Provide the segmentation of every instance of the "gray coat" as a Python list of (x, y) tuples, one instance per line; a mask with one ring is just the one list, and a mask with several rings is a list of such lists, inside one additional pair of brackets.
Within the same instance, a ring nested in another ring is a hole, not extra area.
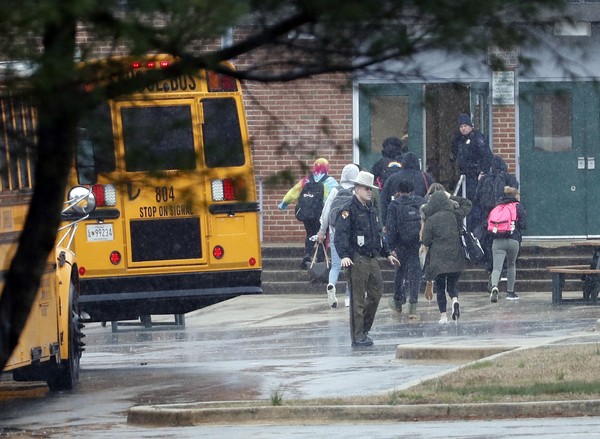
[(459, 228), (459, 222), (463, 220), (471, 209), (472, 205), (470, 200), (460, 197), (448, 197), (443, 191), (433, 192), (428, 203), (423, 206), (423, 212), (426, 218), (422, 241), (425, 246), (429, 247), (427, 261), (424, 271), (426, 279), (432, 280), (441, 274), (460, 272), (466, 268), (466, 262), (460, 241)]

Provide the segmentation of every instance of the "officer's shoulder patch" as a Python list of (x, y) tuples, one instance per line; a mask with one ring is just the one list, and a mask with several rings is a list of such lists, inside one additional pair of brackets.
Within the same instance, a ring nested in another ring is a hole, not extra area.
[(341, 217), (344, 219), (348, 218), (350, 214), (350, 211), (348, 210), (343, 210), (341, 213)]

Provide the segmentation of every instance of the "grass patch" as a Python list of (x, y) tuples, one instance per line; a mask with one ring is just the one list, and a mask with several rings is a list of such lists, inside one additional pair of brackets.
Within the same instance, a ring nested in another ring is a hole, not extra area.
[(547, 346), (530, 349), (514, 351), (490, 360), (481, 361), (465, 367), (442, 377), (426, 381), (402, 392), (402, 399), (398, 398), (395, 403), (410, 403), (413, 395), (418, 395), (420, 401), (431, 403), (503, 402), (532, 401), (558, 399), (563, 400), (586, 399), (600, 399), (600, 381), (597, 376), (597, 369), (594, 365), (598, 363), (597, 356), (598, 344), (567, 346)]
[(279, 406), (283, 405), (283, 398), (285, 391), (282, 387), (278, 387), (278, 388), (272, 391), (271, 392), (270, 397), (270, 401), (272, 406)]
[(469, 369), (473, 370), (482, 369), (495, 366), (493, 361), (489, 361), (485, 360), (487, 361), (480, 361), (467, 366), (466, 368)]

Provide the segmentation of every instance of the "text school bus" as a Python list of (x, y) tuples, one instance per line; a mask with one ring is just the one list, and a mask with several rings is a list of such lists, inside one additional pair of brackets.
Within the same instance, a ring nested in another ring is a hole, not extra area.
[[(232, 77), (202, 70), (194, 74), (158, 82), (138, 92), (112, 100), (101, 106), (81, 124), (76, 167), (71, 184), (90, 188), (96, 199), (97, 209), (78, 228), (74, 242), (77, 255), (81, 290), (78, 304), (91, 321), (108, 321), (129, 320), (156, 314), (182, 314), (241, 295), (261, 293), (261, 261), (258, 206), (251, 152), (240, 83)], [(141, 72), (168, 67), (174, 61), (165, 55), (125, 61), (130, 78)]]
[[(78, 188), (71, 192), (76, 202), (66, 205), (63, 213), (75, 220), (65, 225), (59, 232), (59, 239), (54, 251), (50, 253), (43, 276), (30, 313), (17, 345), (4, 368), (5, 372), (12, 371), (14, 379), (20, 381), (46, 381), (51, 390), (70, 390), (78, 383), (79, 367), (82, 349), (82, 326), (77, 301), (79, 290), (78, 274), (75, 255), (69, 247), (71, 237), (77, 226), (77, 219), (86, 213), (81, 209), (82, 203), (86, 209), (93, 209), (93, 200), (88, 198), (88, 192)], [(20, 96), (4, 90), (0, 92), (0, 265), (2, 272), (0, 278), (0, 295), (4, 284), (4, 275), (8, 269), (17, 246), (17, 242), (24, 225), (32, 193), (33, 166), (32, 151), (24, 146), (35, 144), (35, 124), (34, 109)]]

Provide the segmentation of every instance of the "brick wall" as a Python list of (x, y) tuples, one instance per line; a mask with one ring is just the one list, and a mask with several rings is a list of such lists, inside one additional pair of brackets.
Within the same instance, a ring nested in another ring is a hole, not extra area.
[(493, 106), (493, 153), (502, 157), (508, 165), (509, 172), (514, 173), (516, 164), (516, 134), (515, 119), (516, 115), (515, 106)]
[(303, 242), (305, 234), (303, 225), (294, 218), (292, 206), (281, 212), (277, 206), (293, 183), (272, 185), (267, 183), (267, 179), (279, 171), (288, 169), (292, 174), (295, 182), (307, 174), (316, 158), (325, 157), (330, 162), (330, 174), (338, 180), (343, 166), (352, 161), (352, 98), (351, 89), (347, 88), (347, 79), (340, 74), (280, 84), (245, 83), (245, 96), (249, 130), (253, 147), (254, 164), (258, 183), (263, 185), (263, 204), (262, 217), (264, 242)]

